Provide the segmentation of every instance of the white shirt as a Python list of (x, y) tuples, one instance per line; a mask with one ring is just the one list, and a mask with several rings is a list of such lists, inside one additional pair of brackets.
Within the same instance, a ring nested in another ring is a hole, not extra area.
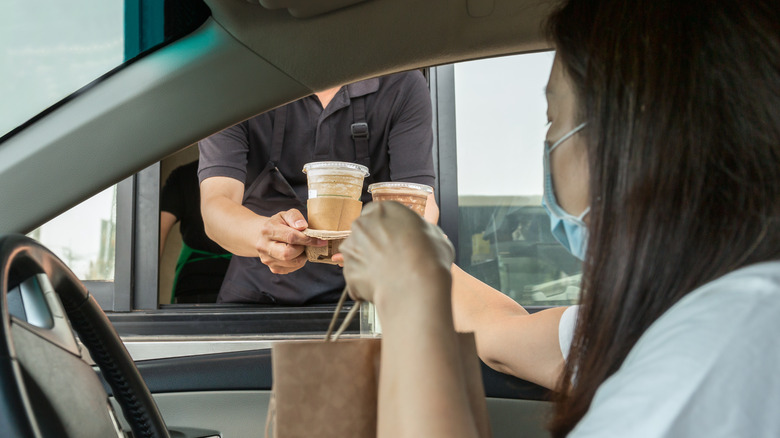
[[(589, 410), (569, 436), (573, 438), (594, 437), (780, 437), (780, 262), (768, 262), (747, 267), (728, 274), (693, 291), (673, 306), (648, 328), (630, 352), (619, 370), (602, 384), (596, 393)], [(574, 310), (560, 319), (559, 334), (562, 350), (567, 354), (576, 314)]]

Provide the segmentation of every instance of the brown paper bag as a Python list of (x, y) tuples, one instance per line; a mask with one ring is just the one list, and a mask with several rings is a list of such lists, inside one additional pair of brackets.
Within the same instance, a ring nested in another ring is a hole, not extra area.
[[(338, 340), (338, 336), (342, 333), (360, 306), (356, 302), (332, 340), (330, 335), (347, 294), (346, 289), (338, 305), (325, 341), (306, 341), (278, 343), (273, 346), (272, 367), (274, 381), (266, 426), (266, 438), (294, 438), (301, 437), (338, 438), (376, 438), (378, 387), (380, 364), (381, 338)], [(475, 419), (476, 427), (480, 438), (490, 438), (491, 432), (480, 368), (473, 333), (458, 334), (460, 350), (470, 407)]]
[(492, 434), (481, 372), (480, 360), (478, 358), (474, 333), (458, 333), (459, 347), (460, 356), (464, 374), (468, 399), (471, 411), (473, 415), (476, 428), (479, 438), (490, 438)]

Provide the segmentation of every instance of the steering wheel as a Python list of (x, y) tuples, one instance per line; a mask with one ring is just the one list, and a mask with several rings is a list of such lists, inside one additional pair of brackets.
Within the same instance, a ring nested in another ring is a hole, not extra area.
[(123, 436), (106, 392), (93, 368), (84, 361), (71, 329), (71, 325), (102, 372), (136, 437), (169, 437), (169, 433), (155, 402), (133, 361), (113, 327), (95, 300), (68, 267), (47, 249), (32, 239), (19, 235), (0, 236), (0, 389), (0, 428), (5, 436), (23, 437), (42, 436)]

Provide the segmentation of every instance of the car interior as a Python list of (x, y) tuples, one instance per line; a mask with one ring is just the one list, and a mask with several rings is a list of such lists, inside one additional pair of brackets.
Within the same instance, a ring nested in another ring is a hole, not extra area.
[[(272, 384), (271, 347), (275, 341), (290, 339), (289, 324), (297, 324), (295, 334), (317, 338), (327, 325), (334, 307), (265, 309), (261, 319), (251, 307), (204, 312), (184, 306), (175, 312), (109, 312), (108, 316), (87, 296), (100, 286), (81, 281), (48, 248), (19, 234), (28, 233), (77, 204), (163, 160), (166, 169), (195, 157), (192, 145), (216, 131), (319, 90), (385, 74), (492, 57), (551, 50), (543, 31), (544, 19), (556, 3), (540, 0), (208, 0), (202, 9), (195, 8), (187, 29), (121, 65), (0, 138), (0, 234), (0, 255), (2, 307), (0, 428), (14, 436), (123, 436), (117, 425), (136, 436), (237, 437), (258, 436), (263, 434)], [(551, 393), (539, 386), (481, 366), (493, 436), (544, 436)], [(127, 299), (138, 304), (144, 288), (154, 291), (151, 308), (158, 309), (157, 250), (154, 258), (116, 259), (133, 267)], [(126, 208), (118, 206), (117, 214), (135, 218), (134, 232), (158, 233), (158, 225), (137, 203)], [(557, 255), (551, 245), (506, 244), (502, 255), (515, 258), (531, 250)], [(448, 176), (440, 166), (438, 196), (449, 196)], [(494, 231), (517, 215), (517, 209), (506, 209)], [(129, 186), (143, 203), (143, 187), (136, 178)], [(121, 309), (123, 303), (99, 301), (103, 309)], [(452, 147), (440, 138), (435, 146), (444, 154)], [(144, 277), (143, 266), (154, 264), (155, 276)], [(161, 336), (151, 323), (164, 324), (167, 329)], [(528, 293), (546, 294), (545, 283)], [(193, 328), (209, 335), (192, 339)], [(454, 212), (442, 209), (442, 221)], [(241, 336), (260, 332), (274, 336)], [(140, 247), (138, 241), (120, 243)], [(159, 166), (154, 177), (159, 187)]]

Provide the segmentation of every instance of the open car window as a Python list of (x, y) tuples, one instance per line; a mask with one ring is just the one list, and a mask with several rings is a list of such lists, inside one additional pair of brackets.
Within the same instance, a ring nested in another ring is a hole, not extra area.
[(556, 242), (550, 231), (550, 221), (541, 203), (543, 188), (542, 148), (546, 129), (546, 105), (544, 90), (551, 69), (554, 52), (543, 52), (460, 63), (455, 65), (454, 72), (457, 143), (458, 209), (458, 264), (473, 276), (501, 291), (524, 306), (549, 306), (573, 304), (578, 300), (582, 264)]
[[(457, 246), (457, 263), (466, 271), (526, 306), (550, 306), (574, 303), (578, 300), (581, 263), (555, 241), (549, 230), (549, 219), (540, 204), (542, 192), (542, 146), (545, 130), (545, 109), (544, 89), (552, 63), (553, 51), (473, 61), (432, 68), (428, 71), (432, 99), (439, 110), (434, 119), (439, 180), (437, 190), (442, 211), (441, 225)], [(163, 254), (157, 254), (161, 189), (174, 167), (197, 160), (197, 145), (193, 145), (143, 171), (135, 177), (103, 192), (30, 234), (50, 247), (84, 280), (88, 280), (97, 297), (108, 295), (101, 303), (106, 310), (154, 310), (175, 313), (178, 305), (170, 306), (173, 276), (181, 247), (181, 236), (177, 227), (170, 230)], [(448, 116), (455, 123), (444, 123)], [(442, 78), (451, 75), (451, 82)]]

